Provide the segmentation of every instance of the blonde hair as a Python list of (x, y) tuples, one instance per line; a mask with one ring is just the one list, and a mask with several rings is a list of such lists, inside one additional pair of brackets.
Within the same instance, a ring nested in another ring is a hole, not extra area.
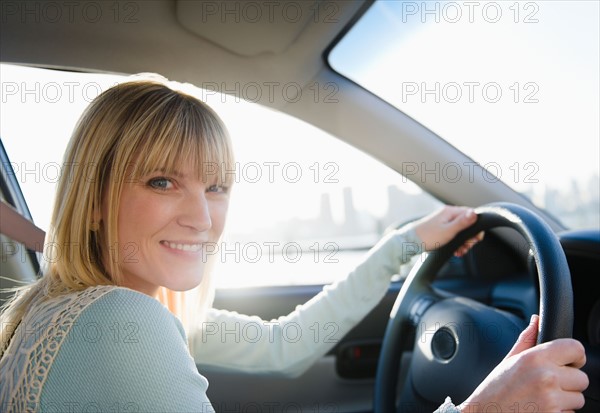
[[(123, 184), (128, 179), (135, 179), (159, 169), (167, 173), (177, 170), (177, 166), (189, 162), (197, 167), (198, 177), (203, 177), (207, 170), (215, 171), (214, 165), (232, 166), (234, 162), (231, 145), (226, 128), (216, 113), (205, 104), (194, 97), (168, 86), (164, 81), (141, 79), (128, 81), (114, 86), (100, 94), (88, 107), (79, 119), (65, 153), (63, 164), (70, 169), (70, 173), (62, 173), (57, 188), (56, 199), (49, 229), (46, 235), (42, 276), (38, 281), (16, 290), (12, 299), (6, 303), (0, 317), (1, 329), (0, 357), (8, 345), (13, 331), (21, 320), (32, 302), (98, 285), (122, 285), (123, 281), (118, 267), (117, 249), (111, 248), (118, 240), (117, 214)], [(166, 290), (163, 286), (157, 298), (185, 322), (189, 321), (184, 312), (183, 293)], [(209, 267), (197, 292), (204, 308), (196, 309), (201, 311), (212, 305), (213, 291)], [(111, 206), (98, 228), (102, 201)], [(229, 177), (221, 175), (218, 180), (223, 181)]]

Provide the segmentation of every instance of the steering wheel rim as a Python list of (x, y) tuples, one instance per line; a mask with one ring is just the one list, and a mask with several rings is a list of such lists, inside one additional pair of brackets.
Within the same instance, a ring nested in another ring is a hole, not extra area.
[[(464, 400), (506, 354), (526, 324), (524, 320), (519, 321), (516, 316), (471, 300), (434, 290), (431, 285), (436, 274), (458, 247), (481, 231), (499, 227), (508, 227), (517, 230), (527, 241), (537, 269), (540, 295), (538, 344), (558, 338), (571, 337), (573, 328), (573, 296), (570, 273), (565, 254), (555, 233), (538, 215), (519, 205), (508, 203), (491, 203), (474, 209), (478, 216), (476, 223), (459, 233), (452, 241), (427, 255), (425, 259), (417, 263), (403, 284), (392, 310), (385, 333), (377, 368), (374, 393), (374, 413), (434, 411), (449, 395), (457, 404)], [(396, 404), (401, 357), (413, 338), (413, 355), (401, 393), (400, 404)], [(501, 337), (491, 343), (481, 339), (482, 332), (476, 329), (483, 319), (494, 320), (487, 326), (501, 324)], [(454, 316), (462, 323), (473, 323), (477, 338), (473, 338), (473, 331), (466, 334), (460, 324), (453, 322)], [(471, 364), (468, 369), (460, 366), (462, 362)], [(485, 351), (481, 351), (482, 344), (486, 344)]]

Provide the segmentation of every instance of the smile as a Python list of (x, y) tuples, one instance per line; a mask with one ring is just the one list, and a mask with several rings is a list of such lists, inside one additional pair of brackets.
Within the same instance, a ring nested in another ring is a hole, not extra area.
[(199, 252), (202, 248), (202, 244), (196, 243), (189, 244), (187, 243), (177, 243), (166, 241), (161, 241), (161, 244), (169, 248), (187, 252)]

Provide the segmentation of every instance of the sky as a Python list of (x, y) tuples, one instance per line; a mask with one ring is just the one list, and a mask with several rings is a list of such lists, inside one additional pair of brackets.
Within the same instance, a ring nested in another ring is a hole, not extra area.
[(600, 170), (599, 87), (600, 71), (600, 1), (556, 1), (530, 2), (429, 2), (381, 2), (371, 9), (334, 52), (331, 59), (334, 67), (359, 83), (374, 91), (482, 164), (499, 165), (504, 179), (517, 190), (538, 189), (546, 185), (565, 188), (574, 180), (585, 181)]

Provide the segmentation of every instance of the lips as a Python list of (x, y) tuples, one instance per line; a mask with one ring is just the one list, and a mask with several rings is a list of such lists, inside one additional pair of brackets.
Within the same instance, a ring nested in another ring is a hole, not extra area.
[(185, 252), (191, 252), (193, 253), (201, 251), (202, 247), (202, 243), (186, 243), (166, 241), (164, 240), (160, 242), (163, 246), (169, 247), (168, 248)]

